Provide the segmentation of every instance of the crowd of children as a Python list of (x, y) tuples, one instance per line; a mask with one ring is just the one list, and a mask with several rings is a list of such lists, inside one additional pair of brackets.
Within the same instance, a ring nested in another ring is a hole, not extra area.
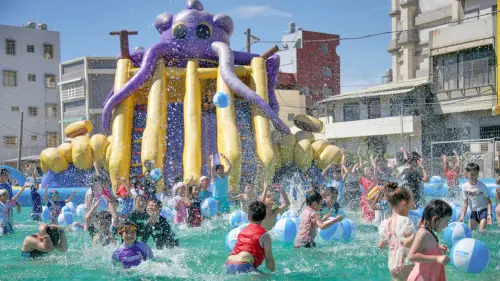
[[(408, 153), (403, 148), (404, 160), (401, 167), (390, 167), (379, 157), (370, 156), (371, 166), (360, 160), (358, 164), (348, 158), (343, 152), (340, 165), (331, 164), (321, 172), (324, 182), (314, 183), (306, 176), (301, 184), (306, 191), (297, 234), (294, 246), (308, 248), (316, 247), (315, 237), (318, 229), (325, 229), (344, 219), (342, 208), (359, 211), (362, 221), (373, 223), (377, 226), (380, 239), (378, 247), (389, 248), (388, 267), (393, 280), (446, 280), (444, 266), (448, 263), (447, 248), (440, 244), (435, 233), (441, 231), (448, 225), (452, 212), (451, 206), (441, 200), (433, 200), (426, 205), (423, 190), (423, 182), (430, 180), (422, 157), (416, 152)], [(123, 244), (112, 254), (112, 260), (126, 268), (135, 266), (154, 257), (151, 247), (147, 243), (151, 238), (156, 249), (172, 248), (181, 245), (168, 220), (161, 215), (163, 203), (156, 196), (156, 181), (148, 172), (154, 169), (154, 162), (147, 162), (145, 176), (141, 179), (134, 176), (127, 180), (123, 178), (117, 178), (118, 187), (114, 197), (110, 191), (111, 181), (107, 172), (95, 165), (95, 173), (90, 180), (90, 187), (85, 195), (86, 228), (93, 241), (93, 246), (117, 244), (118, 237)], [(268, 269), (273, 272), (275, 268), (270, 231), (276, 223), (277, 217), (290, 208), (290, 201), (284, 187), (277, 183), (262, 185), (262, 193), (259, 197), (251, 181), (243, 181), (243, 193), (234, 195), (228, 191), (228, 178), (232, 167), (228, 158), (221, 154), (224, 164), (216, 164), (213, 158), (209, 159), (211, 177), (202, 176), (197, 183), (194, 179), (177, 182), (172, 189), (174, 215), (173, 224), (185, 224), (189, 227), (200, 227), (204, 218), (201, 211), (202, 201), (211, 197), (217, 202), (219, 213), (229, 213), (229, 200), (239, 200), (241, 209), (248, 214), (250, 224), (240, 232), (236, 245), (227, 259), (225, 266), (227, 273), (258, 272), (257, 268), (265, 261)], [(49, 192), (48, 185), (44, 191), (43, 201), (50, 211), (50, 224), (41, 224), (38, 233), (25, 238), (22, 248), (22, 257), (26, 259), (36, 258), (57, 250), (63, 252), (67, 250), (65, 230), (57, 225), (57, 219), (63, 207), (74, 198), (76, 191), (67, 199), (61, 200), (56, 189)], [(492, 216), (494, 210), (500, 218), (500, 204), (493, 210), (487, 187), (478, 180), (479, 165), (469, 163), (465, 169), (468, 180), (461, 188), (464, 207), (459, 221), (463, 221), (468, 207), (471, 211), (469, 228), (484, 231)], [(33, 204), (32, 215), (33, 220), (41, 220), (42, 201), (35, 184), (29, 182), (13, 197), (11, 185), (5, 184), (6, 171), (2, 170), (0, 188), (0, 235), (12, 233), (12, 208), (19, 204), (16, 200), (26, 187), (30, 187)], [(458, 178), (460, 170), (460, 161), (458, 155), (455, 163), (451, 163), (443, 156), (444, 171), (451, 189), (458, 190)], [(410, 210), (425, 206), (418, 229), (408, 217)], [(500, 190), (496, 189), (496, 200), (500, 203)], [(104, 203), (108, 206), (106, 210), (99, 210)], [(121, 213), (117, 212), (121, 204)]]

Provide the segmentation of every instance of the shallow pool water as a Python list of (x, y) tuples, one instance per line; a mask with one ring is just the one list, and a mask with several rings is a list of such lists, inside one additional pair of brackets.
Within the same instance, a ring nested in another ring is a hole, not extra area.
[[(15, 235), (0, 237), (0, 280), (210, 280), (377, 280), (390, 280), (387, 265), (387, 250), (381, 251), (376, 246), (378, 237), (374, 226), (358, 224), (357, 234), (354, 240), (348, 243), (326, 243), (317, 238), (318, 247), (314, 249), (294, 249), (292, 245), (287, 245), (277, 242), (273, 244), (273, 250), (276, 261), (276, 272), (260, 276), (252, 275), (228, 276), (223, 273), (223, 265), (228, 254), (225, 245), (225, 237), (231, 227), (226, 217), (205, 223), (203, 228), (194, 229), (176, 228), (176, 234), (181, 238), (181, 247), (170, 250), (154, 251), (159, 260), (145, 262), (138, 267), (127, 271), (115, 268), (111, 265), (110, 258), (114, 247), (94, 249), (90, 248), (90, 236), (86, 233), (68, 233), (69, 250), (66, 254), (58, 253), (39, 261), (22, 261), (20, 257), (20, 247), (25, 236), (36, 232), (38, 224), (29, 220), (29, 207), (24, 207), (21, 214), (15, 214)], [(496, 281), (500, 280), (500, 271), (495, 269), (499, 262), (498, 255), (499, 249), (500, 231), (490, 226), (485, 234), (474, 233), (474, 237), (486, 243), (490, 250), (491, 257), (488, 269), (483, 273), (476, 275), (468, 275), (460, 273), (451, 266), (446, 266), (447, 280), (467, 280)], [(348, 217), (357, 221), (356, 213), (348, 213)]]

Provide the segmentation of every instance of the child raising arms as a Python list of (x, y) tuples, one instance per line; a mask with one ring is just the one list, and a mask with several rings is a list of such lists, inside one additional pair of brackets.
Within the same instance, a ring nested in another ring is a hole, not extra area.
[(261, 196), (261, 202), (263, 202), (266, 207), (266, 216), (261, 225), (268, 231), (272, 229), (276, 222), (277, 215), (282, 213), (286, 211), (290, 205), (290, 201), (282, 185), (278, 188), (284, 201), (284, 204), (278, 207), (275, 207), (275, 201), (272, 195), (269, 190), (267, 183), (264, 183), (264, 187), (263, 192)]
[(440, 232), (447, 226), (452, 214), (452, 209), (447, 203), (441, 200), (433, 200), (425, 207), (422, 218), (421, 224), (414, 241), (410, 249), (408, 257), (410, 261), (416, 263), (407, 280), (412, 281), (424, 280), (433, 281), (439, 281), (446, 280), (445, 270), (444, 266), (449, 263), (450, 259), (445, 254), (449, 249), (445, 246), (439, 244), (435, 231)]

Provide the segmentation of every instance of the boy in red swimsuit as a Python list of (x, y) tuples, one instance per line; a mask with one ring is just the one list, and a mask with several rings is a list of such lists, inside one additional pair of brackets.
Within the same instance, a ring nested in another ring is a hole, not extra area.
[(254, 201), (249, 205), (248, 212), (248, 216), (250, 224), (242, 230), (238, 236), (237, 242), (233, 250), (227, 259), (225, 267), (227, 274), (232, 274), (258, 272), (257, 268), (261, 265), (265, 258), (266, 266), (271, 272), (275, 272), (275, 263), (272, 251), (272, 244), (270, 235), (267, 232), (261, 225), (266, 215), (266, 207), (262, 202)]

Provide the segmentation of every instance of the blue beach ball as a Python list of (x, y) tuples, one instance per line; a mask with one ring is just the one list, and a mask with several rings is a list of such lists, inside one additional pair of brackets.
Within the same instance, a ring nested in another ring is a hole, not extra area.
[(340, 223), (342, 227), (342, 229), (341, 238), (345, 241), (349, 241), (353, 239), (354, 239), (356, 233), (357, 227), (354, 221), (353, 221), (349, 219), (343, 219)]
[(62, 212), (58, 217), (58, 222), (60, 225), (67, 226), (71, 225), (73, 223), (74, 219), (72, 214), (68, 212)]
[(238, 228), (235, 228), (228, 232), (228, 233), (225, 240), (226, 248), (228, 251), (232, 251), (235, 246), (237, 242), (238, 236), (242, 229)]
[(162, 178), (162, 174), (159, 168), (154, 168), (156, 169), (153, 169), (150, 173), (151, 176), (154, 181), (158, 181)]
[(248, 223), (248, 214), (240, 210), (235, 210), (237, 211), (232, 212), (229, 219), (231, 224), (232, 228), (235, 228), (239, 226), (240, 224), (244, 223)]
[(68, 206), (64, 206), (61, 210), (62, 213), (66, 212), (70, 213), (74, 213), (70, 210), (72, 209)]
[(326, 241), (333, 241), (334, 239), (338, 240), (341, 239), (343, 233), (342, 230), (342, 225), (339, 223), (334, 223), (334, 224), (329, 227), (330, 228), (324, 229), (319, 231), (319, 234), (322, 239)]
[(274, 228), (274, 233), (277, 240), (287, 243), (293, 243), (297, 234), (298, 229), (297, 225), (294, 220), (286, 218), (282, 219), (277, 222)]
[(289, 218), (290, 219), (296, 218), (299, 216), (293, 211), (287, 211), (283, 213), (280, 218), (281, 219)]
[(482, 242), (478, 240), (470, 238), (464, 238), (456, 243), (452, 248), (450, 258), (451, 262), (458, 271), (465, 273), (479, 273), (485, 270), (489, 263), (489, 250), (487, 246)]
[(204, 217), (212, 217), (216, 215), (218, 211), (218, 206), (216, 201), (212, 198), (206, 198), (203, 202), (201, 206), (201, 211)]
[(467, 238), (472, 238), (472, 231), (463, 223), (457, 222), (453, 222), (448, 225), (448, 226), (444, 231), (444, 239), (448, 246), (452, 246), (462, 239)]
[(226, 108), (230, 103), (231, 99), (229, 95), (229, 94), (222, 92), (218, 92), (214, 95), (213, 99), (213, 103), (219, 108)]
[(80, 204), (76, 209), (76, 214), (77, 218), (83, 221), (85, 220), (85, 208), (84, 204)]
[(73, 202), (68, 202), (67, 204), (66, 202), (66, 207), (69, 207), (71, 211), (72, 214), (75, 214), (76, 212), (76, 208)]

